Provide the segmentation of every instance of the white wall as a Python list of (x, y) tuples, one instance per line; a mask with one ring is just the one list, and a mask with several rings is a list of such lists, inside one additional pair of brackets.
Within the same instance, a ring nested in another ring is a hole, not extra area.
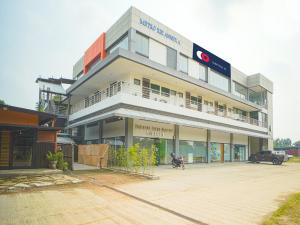
[(207, 140), (207, 130), (205, 129), (194, 128), (192, 127), (180, 126), (179, 131), (179, 140), (183, 140), (198, 141), (202, 141), (206, 142)]
[(211, 133), (211, 142), (224, 143), (230, 143), (230, 133), (228, 133), (217, 131), (212, 130)]
[(247, 147), (248, 143), (248, 136), (239, 134), (233, 134), (233, 144), (237, 144), (246, 145)]
[(158, 42), (153, 40), (154, 39), (149, 39), (149, 58), (154, 61), (166, 66), (167, 54), (167, 50), (166, 46)]
[(120, 120), (118, 121), (107, 123), (104, 122), (103, 125), (103, 138), (115, 137), (124, 136), (125, 136), (125, 120)]

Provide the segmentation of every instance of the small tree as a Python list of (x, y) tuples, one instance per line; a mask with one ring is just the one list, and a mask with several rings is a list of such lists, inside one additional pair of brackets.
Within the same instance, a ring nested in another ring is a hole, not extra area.
[(135, 144), (128, 148), (129, 163), (130, 167), (132, 167), (136, 173), (139, 171), (141, 163), (140, 157), (140, 153), (139, 149), (140, 147), (138, 143), (136, 144)]
[(141, 162), (143, 169), (143, 173), (145, 173), (145, 169), (146, 171), (148, 167), (150, 162), (149, 157), (149, 151), (150, 153), (149, 149), (145, 148), (144, 147), (141, 151)]
[(155, 145), (152, 145), (151, 147), (150, 160), (150, 164), (152, 169), (151, 171), (153, 175), (154, 170), (154, 166), (158, 165), (157, 164), (157, 158)]
[(0, 105), (5, 105), (5, 101), (1, 99), (0, 100)]

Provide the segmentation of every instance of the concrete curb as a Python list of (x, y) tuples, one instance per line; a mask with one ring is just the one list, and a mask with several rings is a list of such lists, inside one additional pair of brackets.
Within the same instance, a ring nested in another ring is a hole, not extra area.
[(147, 174), (137, 173), (135, 173), (123, 170), (116, 169), (110, 168), (103, 168), (101, 169), (110, 170), (108, 171), (123, 173), (128, 175), (140, 177), (153, 180), (158, 180), (160, 179), (159, 176)]

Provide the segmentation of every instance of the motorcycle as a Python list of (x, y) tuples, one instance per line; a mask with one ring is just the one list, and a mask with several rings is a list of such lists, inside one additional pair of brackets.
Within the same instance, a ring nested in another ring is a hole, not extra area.
[(181, 156), (177, 158), (174, 153), (172, 153), (170, 154), (172, 159), (171, 163), (173, 168), (177, 168), (182, 167), (183, 171), (185, 169), (184, 165), (184, 161), (182, 156)]

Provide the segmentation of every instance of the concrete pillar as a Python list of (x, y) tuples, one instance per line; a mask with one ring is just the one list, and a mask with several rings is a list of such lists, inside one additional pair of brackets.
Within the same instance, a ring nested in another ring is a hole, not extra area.
[(231, 132), (230, 134), (230, 162), (233, 162), (233, 158), (234, 148), (233, 140), (234, 136)]
[(211, 145), (211, 130), (208, 130), (207, 128), (207, 163), (210, 163), (211, 161), (210, 155)]
[(103, 138), (103, 120), (99, 120), (101, 121), (98, 121), (98, 125), (99, 133), (98, 143), (101, 144), (103, 143), (102, 136)]
[(135, 52), (135, 40), (136, 40), (135, 38), (136, 30), (132, 28), (128, 31), (128, 47), (129, 51), (134, 52)]
[(69, 118), (71, 111), (71, 104), (70, 106), (71, 99), (71, 95), (66, 96), (68, 97), (67, 110), (67, 125), (69, 125)]
[(133, 145), (133, 119), (131, 118), (125, 118), (125, 147), (127, 148)]
[(179, 156), (179, 125), (174, 124), (176, 125), (174, 125), (174, 130), (175, 144), (175, 155), (178, 156)]

